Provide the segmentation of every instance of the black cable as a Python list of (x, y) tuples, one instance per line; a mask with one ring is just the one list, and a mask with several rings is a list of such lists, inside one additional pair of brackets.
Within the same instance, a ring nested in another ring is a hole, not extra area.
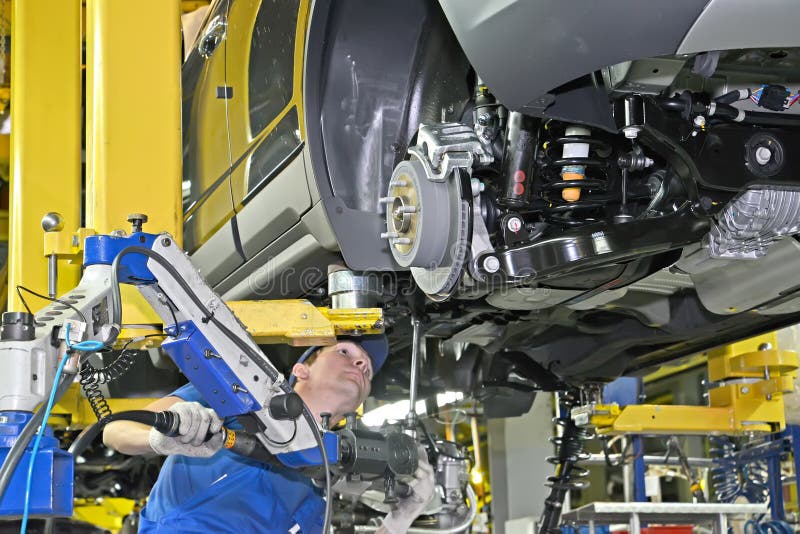
[(264, 437), (272, 444), (276, 446), (284, 446), (290, 443), (295, 439), (297, 432), (297, 420), (292, 420), (294, 424), (293, 432), (291, 436), (288, 440), (281, 442), (275, 441), (270, 438), (264, 433)]
[(469, 460), (469, 458), (462, 456), (453, 455), (442, 450), (438, 446), (430, 433), (427, 428), (419, 418), (417, 421), (418, 426), (421, 427), (426, 438), (429, 442), (434, 451), (437, 455), (441, 455), (452, 459), (459, 460)]
[[(172, 276), (202, 313), (213, 323), (257, 365), (274, 382), (278, 382), (280, 378), (278, 371), (262, 358), (263, 354), (253, 348), (233, 333), (216, 317), (212, 314), (174, 267), (164, 257), (152, 250), (143, 247), (133, 246), (121, 250), (113, 261), (111, 267), (111, 282), (112, 321), (118, 328), (121, 324), (122, 311), (118, 272), (120, 259), (128, 254), (137, 253), (154, 260)], [(319, 447), (325, 472), (326, 486), (326, 503), (323, 532), (328, 532), (330, 528), (332, 509), (331, 489), (332, 485), (329, 460), (322, 435), (319, 430), (316, 419), (303, 402), (303, 414)], [(281, 390), (285, 393), (289, 393), (293, 391), (285, 380), (280, 383)]]
[(34, 315), (31, 310), (29, 306), (22, 295), (20, 289), (20, 285), (16, 286), (16, 290), (17, 294), (26, 310), (30, 315)]
[[(42, 299), (61, 304), (70, 308), (78, 314), (81, 319), (88, 327), (89, 323), (86, 317), (83, 312), (71, 304), (61, 299), (55, 298), (40, 294), (25, 287), (17, 284), (16, 288), (19, 295), (19, 290), (23, 290), (33, 295)], [(29, 313), (31, 312), (26, 303), (25, 306)]]

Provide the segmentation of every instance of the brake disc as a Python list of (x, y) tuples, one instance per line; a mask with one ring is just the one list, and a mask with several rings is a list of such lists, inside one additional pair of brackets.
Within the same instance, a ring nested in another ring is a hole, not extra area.
[(470, 218), (470, 203), (462, 198), (462, 186), (459, 169), (455, 169), (447, 180), (440, 182), (431, 181), (426, 174), (425, 166), (413, 155), (412, 159), (404, 161), (396, 166), (390, 182), (387, 196), (381, 200), (387, 205), (386, 214), (387, 232), (381, 236), (389, 240), (391, 253), (402, 267), (409, 267), (416, 283), (432, 300), (439, 301), (446, 299), (454, 290), (464, 269), (469, 248)]

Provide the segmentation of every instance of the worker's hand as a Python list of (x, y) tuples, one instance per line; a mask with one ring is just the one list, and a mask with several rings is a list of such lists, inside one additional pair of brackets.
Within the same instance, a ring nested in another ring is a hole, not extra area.
[[(205, 407), (196, 402), (178, 402), (169, 409), (179, 417), (178, 436), (169, 437), (154, 429), (149, 433), (149, 444), (155, 453), (167, 455), (174, 454), (198, 457), (209, 457), (216, 453), (223, 445), (223, 436), (220, 432), (223, 422), (213, 410)], [(214, 434), (211, 439), (205, 441), (209, 433)]]
[(433, 469), (427, 460), (427, 454), (423, 447), (420, 447), (419, 462), (413, 479), (409, 484), (412, 491), (408, 496), (400, 500), (396, 507), (383, 520), (383, 528), (391, 534), (405, 534), (413, 522), (425, 509), (433, 499), (435, 486)]

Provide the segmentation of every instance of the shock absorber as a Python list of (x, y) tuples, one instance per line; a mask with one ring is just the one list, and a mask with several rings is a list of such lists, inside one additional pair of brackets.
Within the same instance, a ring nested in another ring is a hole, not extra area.
[[(574, 142), (565, 142), (562, 147), (562, 158), (568, 161), (573, 160), (577, 162), (584, 161), (589, 155), (589, 143), (582, 141), (576, 141)], [(586, 164), (568, 164), (561, 168), (561, 176), (564, 181), (583, 181), (585, 177)], [(570, 126), (566, 128), (565, 135), (566, 138), (573, 138), (588, 137), (591, 133), (588, 128), (579, 126)], [(578, 186), (562, 189), (561, 195), (563, 199), (568, 202), (574, 202), (580, 199), (581, 190)]]
[(550, 493), (546, 500), (538, 533), (543, 534), (555, 534), (561, 532), (559, 525), (564, 501), (567, 494), (570, 490), (577, 490), (586, 488), (589, 484), (586, 478), (589, 474), (587, 470), (579, 465), (580, 460), (585, 460), (589, 456), (584, 449), (584, 442), (592, 437), (592, 433), (589, 429), (578, 426), (570, 415), (572, 407), (576, 405), (578, 397), (577, 392), (567, 392), (559, 401), (559, 416), (553, 420), (562, 430), (561, 435), (550, 438), (558, 450), (557, 455), (547, 458), (548, 462), (556, 465), (555, 475), (548, 478), (547, 486), (551, 488)]
[(526, 206), (529, 202), (530, 194), (530, 187), (534, 166), (534, 154), (536, 147), (535, 121), (531, 118), (518, 112), (510, 112), (509, 117), (503, 163), (503, 175), (505, 179), (504, 193), (497, 200), (500, 205), (511, 208), (518, 208)]
[[(541, 187), (542, 195), (549, 205), (546, 212), (550, 221), (569, 226), (575, 226), (593, 221), (585, 217), (579, 221), (571, 215), (578, 210), (587, 211), (602, 208), (610, 199), (588, 194), (608, 191), (608, 185), (605, 170), (609, 164), (607, 159), (611, 153), (611, 147), (605, 142), (591, 136), (591, 131), (588, 127), (569, 125), (564, 131), (564, 135), (550, 139), (543, 146), (544, 167), (543, 180)], [(550, 123), (545, 127), (548, 132), (553, 132)]]

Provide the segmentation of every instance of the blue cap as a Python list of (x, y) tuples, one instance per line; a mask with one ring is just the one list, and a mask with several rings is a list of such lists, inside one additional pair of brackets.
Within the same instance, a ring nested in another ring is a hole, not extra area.
[[(343, 336), (338, 338), (337, 341), (350, 341), (361, 346), (370, 357), (372, 363), (373, 377), (377, 374), (385, 362), (388, 356), (389, 350), (388, 340), (385, 334), (373, 334), (375, 335), (352, 336)], [(300, 357), (296, 363), (304, 363), (321, 346), (311, 346)], [(296, 377), (291, 373), (289, 379), (289, 384), (294, 384)]]

